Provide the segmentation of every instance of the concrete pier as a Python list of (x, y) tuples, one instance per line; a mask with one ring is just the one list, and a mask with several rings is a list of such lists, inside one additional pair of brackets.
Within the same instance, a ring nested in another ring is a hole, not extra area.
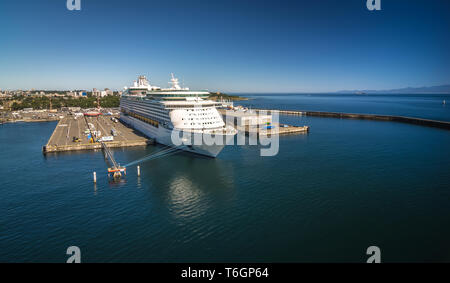
[(238, 131), (245, 132), (245, 134), (263, 134), (268, 135), (283, 134), (306, 133), (309, 131), (309, 126), (297, 126), (275, 123), (273, 123), (271, 113), (267, 113), (261, 114), (256, 111), (244, 111), (240, 109), (234, 110), (220, 109), (217, 111), (223, 116), (224, 121), (229, 122), (230, 118), (234, 126)]
[(261, 134), (268, 135), (273, 135), (277, 134), (280, 135), (287, 134), (304, 133), (308, 133), (309, 129), (309, 126), (296, 126), (281, 124), (274, 124), (272, 123), (273, 128), (269, 129), (265, 129), (263, 124), (258, 127), (256, 126), (236, 126), (237, 131), (243, 131), (247, 134), (255, 133), (259, 135)]
[[(43, 153), (71, 151), (84, 150), (101, 149), (102, 147), (101, 143), (95, 141), (92, 143), (87, 139), (87, 135), (85, 132), (88, 127), (84, 118), (82, 117), (67, 116), (60, 120), (50, 138), (48, 142), (43, 148)], [(113, 137), (113, 141), (107, 141), (105, 142), (109, 148), (120, 147), (143, 146), (154, 143), (154, 141), (144, 136), (132, 129), (124, 125), (120, 121), (116, 123), (110, 120), (110, 116), (100, 116), (98, 117), (87, 117), (87, 122), (93, 126), (93, 131), (101, 131), (101, 137), (108, 136), (113, 136)], [(114, 128), (116, 136), (111, 133)]]

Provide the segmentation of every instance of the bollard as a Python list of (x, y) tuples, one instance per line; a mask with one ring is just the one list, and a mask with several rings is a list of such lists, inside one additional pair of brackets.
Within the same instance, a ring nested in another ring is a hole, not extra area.
[(95, 184), (97, 182), (96, 177), (96, 172), (93, 172), (93, 180)]
[(140, 166), (137, 166), (137, 175), (139, 178), (140, 174)]

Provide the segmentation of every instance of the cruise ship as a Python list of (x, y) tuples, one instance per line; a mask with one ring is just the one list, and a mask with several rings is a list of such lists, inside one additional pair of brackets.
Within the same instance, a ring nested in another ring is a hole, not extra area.
[[(139, 76), (131, 87), (126, 87), (121, 97), (120, 104), (120, 120), (147, 136), (153, 139), (158, 143), (206, 156), (215, 157), (220, 153), (223, 148), (237, 133), (236, 129), (230, 125), (226, 125), (216, 108), (216, 102), (209, 100), (210, 92), (192, 90), (180, 86), (178, 79), (171, 74), (170, 86), (166, 89), (151, 85), (145, 76)], [(203, 141), (204, 134), (222, 142), (207, 143), (203, 142), (199, 143), (193, 139)], [(173, 139), (174, 134), (182, 139), (182, 145)], [(190, 137), (188, 142), (185, 136)]]

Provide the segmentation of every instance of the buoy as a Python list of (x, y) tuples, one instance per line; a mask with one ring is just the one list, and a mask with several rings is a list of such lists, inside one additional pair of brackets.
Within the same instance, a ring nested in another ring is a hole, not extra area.
[(97, 182), (96, 173), (97, 172), (93, 172), (93, 180), (95, 184)]
[(140, 166), (137, 166), (137, 176), (140, 176)]

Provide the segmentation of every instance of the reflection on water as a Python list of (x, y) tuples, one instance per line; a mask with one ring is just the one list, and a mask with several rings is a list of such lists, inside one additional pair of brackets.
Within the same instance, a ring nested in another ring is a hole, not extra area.
[(141, 189), (142, 187), (141, 181), (142, 183), (142, 181), (140, 176), (137, 177), (137, 181), (136, 185), (138, 189)]
[[(231, 201), (235, 196), (234, 174), (232, 162), (220, 159), (204, 158), (199, 158), (195, 155), (183, 153), (161, 159), (154, 160), (141, 164), (141, 178), (137, 177), (137, 186), (146, 190), (151, 194), (151, 198), (156, 202), (163, 202), (168, 209), (172, 217), (179, 223), (192, 220), (200, 217), (207, 213), (210, 209), (214, 210), (214, 202), (221, 201)], [(128, 174), (130, 179), (135, 177)]]
[(187, 218), (191, 219), (199, 217), (203, 215), (207, 210), (209, 206), (207, 198), (205, 197), (205, 193), (197, 187), (185, 176), (174, 176), (170, 183), (169, 190), (169, 206), (171, 211), (174, 218)]
[(126, 178), (125, 177), (119, 178), (114, 178), (110, 177), (109, 179), (108, 177), (108, 183), (110, 188), (112, 189), (116, 189), (121, 188), (126, 186), (127, 182)]

